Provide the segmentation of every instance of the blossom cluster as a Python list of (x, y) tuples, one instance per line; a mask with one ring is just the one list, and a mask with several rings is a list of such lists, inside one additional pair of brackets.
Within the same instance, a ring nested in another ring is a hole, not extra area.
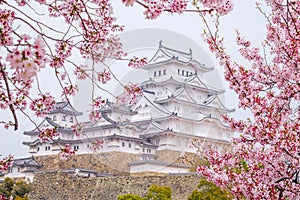
[(91, 144), (90, 149), (94, 152), (95, 152), (103, 148), (104, 140), (102, 140), (96, 139), (93, 143), (92, 141), (92, 146)]
[(106, 103), (106, 100), (101, 97), (98, 97), (93, 99), (93, 102), (91, 106), (92, 106), (92, 110), (89, 115), (89, 119), (93, 122), (95, 122), (101, 119), (101, 114), (100, 110), (103, 108)]
[(56, 56), (55, 54), (51, 60), (50, 65), (50, 66), (54, 68), (59, 68), (63, 66), (66, 59), (71, 56), (71, 52), (73, 47), (72, 45), (72, 41), (58, 41), (55, 46), (56, 48), (55, 53), (56, 51)]
[(98, 73), (98, 81), (102, 83), (102, 84), (106, 84), (110, 79), (111, 81), (111, 73), (106, 69), (102, 70), (104, 71)]
[(132, 105), (136, 103), (138, 99), (142, 96), (142, 89), (139, 85), (131, 83), (131, 84), (125, 86), (124, 89), (125, 90), (124, 93), (123, 93), (117, 97), (117, 104), (124, 105)]
[(48, 93), (44, 94), (39, 94), (40, 98), (35, 99), (31, 102), (30, 107), (31, 110), (35, 112), (36, 116), (40, 117), (44, 117), (47, 114), (52, 110), (53, 110), (55, 103), (56, 103), (53, 96), (52, 96)]
[(70, 127), (72, 131), (76, 136), (81, 136), (79, 135), (83, 132), (84, 124), (82, 123), (78, 122), (74, 124)]
[(176, 13), (180, 14), (181, 13), (186, 9), (188, 0), (165, 0), (161, 1), (153, 0), (146, 0), (148, 1), (144, 1), (146, 6), (146, 10), (144, 12), (146, 19), (155, 19), (165, 11), (167, 11), (171, 13)]
[(147, 59), (146, 57), (142, 58), (139, 58), (134, 56), (134, 57), (129, 60), (128, 66), (134, 68), (139, 68), (147, 64)]
[(202, 9), (197, 11), (199, 11), (205, 13), (203, 14), (210, 13), (210, 14), (215, 13), (221, 16), (225, 15), (232, 11), (233, 7), (233, 3), (232, 0), (199, 0), (191, 2), (192, 1), (186, 0), (144, 0), (140, 1), (130, 0), (122, 0), (123, 3), (127, 6), (133, 6), (135, 2), (137, 2), (145, 8), (144, 14), (146, 19), (155, 19), (163, 13), (168, 12), (172, 14), (175, 13), (180, 14), (187, 10), (188, 4), (190, 3), (194, 6), (200, 4), (202, 5), (197, 8), (201, 8)]
[(32, 38), (28, 35), (25, 34), (21, 35), (19, 41), (18, 39), (17, 47), (12, 49), (12, 52), (7, 54), (6, 60), (9, 64), (11, 68), (15, 71), (16, 78), (19, 80), (25, 80), (25, 81), (32, 78), (36, 76), (38, 71), (42, 68), (45, 68), (45, 63), (47, 62), (45, 46), (43, 39), (39, 36), (38, 35), (33, 44), (30, 44), (29, 41)]
[(43, 141), (49, 141), (54, 140), (58, 135), (59, 137), (59, 133), (57, 132), (57, 128), (44, 128), (40, 130), (40, 133), (38, 137)]
[(9, 168), (12, 164), (13, 160), (13, 156), (11, 155), (7, 156), (9, 157), (3, 158), (0, 160), (0, 172), (2, 172), (8, 169), (8, 166)]
[(86, 71), (83, 66), (79, 66), (81, 67), (76, 67), (76, 70), (75, 68), (74, 73), (79, 80), (83, 80), (87, 78), (88, 77), (88, 73), (87, 75)]
[(210, 12), (214, 11), (220, 15), (225, 15), (232, 11), (233, 7), (233, 2), (230, 0), (198, 0), (198, 2), (202, 4), (204, 8), (205, 8), (211, 11)]
[(71, 148), (69, 144), (66, 144), (64, 148), (62, 148), (60, 154), (59, 152), (60, 159), (65, 160), (71, 159), (70, 158), (70, 157), (75, 155), (75, 151), (72, 149)]
[(0, 9), (0, 38), (1, 38), (0, 42), (0, 46), (7, 45), (11, 45), (13, 41), (13, 39), (11, 35), (12, 31), (12, 26), (13, 22), (15, 19), (15, 14), (13, 11), (5, 9)]
[[(299, 67), (299, 42), (300, 36), (298, 31), (300, 27), (299, 18), (300, 5), (299, 1), (281, 1), (270, 0), (265, 1), (272, 11), (269, 15), (265, 14), (268, 18), (266, 39), (262, 45), (264, 52), (258, 47), (253, 47), (250, 42), (237, 32), (236, 41), (239, 46), (239, 51), (242, 57), (249, 62), (249, 67), (232, 60), (225, 47), (222, 38), (218, 35), (219, 21), (215, 18), (215, 24), (204, 33), (204, 37), (210, 48), (225, 70), (225, 77), (239, 98), (239, 108), (248, 109), (252, 112), (252, 119), (242, 120), (236, 120), (228, 116), (224, 116), (224, 120), (229, 124), (233, 131), (241, 134), (232, 141), (232, 152), (221, 153), (211, 149), (201, 149), (201, 155), (209, 162), (209, 166), (199, 166), (198, 173), (221, 187), (227, 188), (236, 198), (259, 199), (298, 199), (300, 194), (299, 183), (296, 177), (299, 172), (300, 155), (299, 132), (300, 125), (299, 120), (299, 106), (300, 100), (299, 95), (300, 87), (299, 82), (300, 78)], [(203, 20), (207, 21), (206, 16), (202, 15)]]

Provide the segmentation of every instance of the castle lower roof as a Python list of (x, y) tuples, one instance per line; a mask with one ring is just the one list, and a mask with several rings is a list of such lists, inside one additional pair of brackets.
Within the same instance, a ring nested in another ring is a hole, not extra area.
[(49, 114), (53, 114), (60, 113), (71, 115), (78, 116), (82, 115), (83, 113), (78, 111), (74, 108), (73, 107), (69, 102), (57, 102), (55, 105), (53, 110), (49, 112)]

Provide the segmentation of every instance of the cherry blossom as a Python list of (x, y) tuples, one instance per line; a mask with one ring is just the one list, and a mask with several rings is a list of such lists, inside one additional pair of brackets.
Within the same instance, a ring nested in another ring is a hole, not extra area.
[(94, 110), (89, 113), (89, 118), (91, 122), (95, 122), (99, 121), (102, 117), (101, 118), (101, 114), (98, 110)]
[(131, 83), (130, 85), (127, 85), (126, 84), (124, 93), (123, 93), (117, 97), (117, 104), (126, 105), (132, 105), (136, 103), (138, 99), (142, 96), (142, 88), (136, 84)]
[(71, 128), (73, 132), (76, 136), (81, 136), (79, 135), (83, 133), (83, 128), (85, 127), (83, 123), (78, 122), (74, 124), (71, 126)]
[[(299, 16), (300, 10), (300, 2), (296, 0), (264, 0), (269, 10), (264, 10), (256, 3), (257, 8), (266, 18), (266, 37), (261, 46), (255, 46), (238, 31), (236, 37), (239, 53), (249, 64), (245, 65), (233, 60), (231, 55), (227, 50), (220, 30), (222, 19), (234, 9), (232, 0), (198, 0), (194, 1), (180, 0), (122, 0), (125, 6), (135, 6), (141, 8), (146, 19), (154, 20), (163, 13), (180, 14), (185, 12), (194, 13), (200, 17), (206, 27), (203, 34), (204, 40), (219, 62), (219, 65), (225, 69), (224, 76), (239, 99), (239, 108), (251, 110), (252, 116), (244, 120), (237, 120), (225, 115), (224, 120), (240, 137), (231, 140), (232, 150), (226, 153), (218, 152), (210, 148), (200, 148), (200, 156), (209, 162), (209, 166), (198, 166), (198, 173), (229, 191), (238, 199), (299, 199), (300, 190), (298, 179), (299, 173), (299, 130), (300, 72), (299, 74), (300, 24)], [(48, 77), (58, 81), (63, 98), (67, 99), (77, 92), (77, 86), (72, 83), (69, 72), (74, 72), (79, 78), (92, 80), (95, 88), (116, 77), (109, 71), (96, 71), (95, 67), (98, 62), (104, 65), (108, 59), (126, 59), (118, 33), (123, 32), (124, 26), (117, 23), (110, 0), (82, 1), (78, 0), (54, 1), (39, 0), (35, 1), (25, 0), (1, 1), (0, 16), (0, 109), (11, 113), (11, 119), (0, 123), (7, 128), (12, 127), (17, 131), (18, 127), (17, 112), (23, 113), (30, 112), (41, 117), (52, 109), (54, 98), (39, 87), (39, 75), (44, 68), (51, 69), (53, 73)], [(142, 96), (142, 89), (137, 84), (125, 83), (124, 93), (117, 97), (117, 103), (126, 105), (135, 103)], [(101, 98), (96, 99), (90, 117), (95, 122), (101, 118), (100, 110), (104, 103)], [(56, 130), (41, 130), (40, 139), (53, 140), (57, 135)], [(84, 59), (91, 59), (93, 67), (86, 67), (81, 63), (74, 63), (73, 55), (79, 55)], [(76, 153), (67, 145), (61, 149), (60, 156), (65, 160)], [(129, 66), (135, 68), (147, 63), (145, 59), (133, 57), (129, 62)], [(57, 19), (65, 23), (64, 27), (52, 27), (46, 22)], [(32, 98), (32, 84), (38, 84), (39, 98)], [(11, 163), (12, 157), (0, 161), (0, 168), (5, 169)], [(24, 9), (33, 9), (35, 14), (27, 15)], [(41, 15), (38, 10), (34, 10), (35, 6), (46, 12)], [(30, 29), (25, 35), (22, 28)], [(99, 141), (97, 146), (101, 146), (104, 141)], [(28, 104), (31, 111), (25, 110)], [(102, 92), (109, 92), (102, 88)], [(75, 124), (74, 129), (78, 128)]]
[(1, 159), (0, 162), (0, 172), (2, 172), (8, 169), (8, 166), (9, 168), (12, 164), (13, 160), (13, 156), (12, 155), (8, 155), (10, 156)]
[(41, 97), (33, 100), (30, 105), (30, 109), (33, 110), (38, 117), (43, 117), (47, 114), (53, 109), (56, 102), (55, 101), (53, 96), (52, 96), (48, 93), (44, 94), (40, 94)]
[(91, 106), (92, 106), (92, 110), (89, 115), (89, 119), (93, 122), (97, 122), (98, 121), (102, 118), (100, 110), (103, 108), (106, 103), (106, 100), (101, 97), (97, 97), (93, 99), (93, 102)]
[(98, 73), (98, 81), (102, 83), (102, 84), (106, 84), (110, 79), (111, 81), (111, 73), (106, 69), (105, 68), (102, 72)]
[(71, 156), (75, 155), (75, 151), (71, 149), (69, 144), (66, 144), (64, 148), (62, 148), (60, 154), (59, 152), (60, 159), (64, 160), (68, 160)]
[(134, 56), (134, 57), (129, 60), (128, 66), (134, 68), (138, 68), (147, 64), (147, 59), (146, 57), (142, 58), (139, 58)]
[(94, 152), (95, 152), (103, 148), (104, 140), (102, 140), (96, 139), (92, 144), (90, 147), (90, 149)]
[[(224, 121), (228, 123), (233, 130), (241, 135), (231, 141), (232, 147), (232, 152), (222, 153), (214, 150), (206, 144), (207, 148), (199, 148), (200, 156), (209, 162), (209, 166), (198, 166), (198, 173), (221, 187), (226, 188), (238, 199), (299, 199), (300, 190), (298, 177), (300, 177), (299, 131), (300, 127), (299, 121), (300, 85), (299, 60), (300, 38), (299, 31), (300, 25), (299, 21), (300, 5), (299, 1), (291, 0), (285, 1), (269, 0), (265, 1), (271, 12), (262, 10), (259, 4), (256, 4), (257, 8), (266, 18), (266, 39), (260, 47), (254, 47), (249, 40), (243, 37), (241, 33), (237, 32), (236, 40), (242, 57), (250, 63), (247, 67), (232, 59), (224, 44), (224, 40), (220, 34), (220, 18), (224, 17), (233, 10), (233, 3), (229, 0), (199, 0), (194, 2), (195, 12), (199, 14), (206, 26), (203, 36), (208, 45), (210, 50), (214, 53), (220, 64), (225, 70), (224, 76), (229, 83), (232, 90), (236, 92), (239, 99), (239, 107), (252, 111), (252, 118), (244, 120), (236, 120), (228, 116), (224, 116)], [(145, 9), (144, 13), (147, 19), (154, 19), (164, 12), (177, 12), (192, 11), (183, 6), (178, 10), (171, 11), (169, 1), (155, 1), (146, 0), (137, 2), (133, 5), (140, 5)], [(121, 95), (118, 100), (123, 103), (128, 100), (125, 95)], [(175, 4), (180, 1), (174, 1)]]
[(59, 136), (59, 133), (57, 132), (57, 128), (44, 128), (40, 130), (39, 138), (43, 141), (50, 141), (54, 139), (55, 137)]
[(135, 1), (136, 0), (122, 0), (123, 4), (124, 2), (126, 6), (133, 6), (133, 5)]

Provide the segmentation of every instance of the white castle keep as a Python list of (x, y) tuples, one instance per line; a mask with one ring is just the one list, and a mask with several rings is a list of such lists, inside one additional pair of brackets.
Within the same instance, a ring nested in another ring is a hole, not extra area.
[[(75, 117), (83, 114), (65, 102), (59, 102), (39, 126), (39, 129), (56, 127), (59, 134), (53, 141), (43, 141), (38, 137), (39, 133), (38, 129), (24, 132), (25, 135), (30, 136), (30, 140), (22, 144), (29, 146), (29, 152), (34, 156), (44, 156), (58, 154), (61, 146), (68, 144), (79, 154), (119, 152), (138, 155), (139, 159), (134, 162), (129, 163), (131, 172), (151, 171), (157, 166), (169, 166), (164, 168), (163, 172), (181, 172), (187, 170), (183, 165), (175, 164), (160, 158), (159, 153), (164, 151), (173, 152), (186, 152), (195, 153), (197, 149), (190, 144), (194, 138), (208, 142), (215, 148), (221, 151), (226, 151), (229, 147), (229, 141), (232, 137), (232, 131), (222, 121), (222, 115), (234, 110), (225, 108), (220, 99), (220, 95), (225, 92), (207, 84), (205, 80), (205, 73), (214, 69), (192, 58), (192, 50), (188, 52), (183, 52), (163, 46), (160, 41), (159, 47), (154, 55), (147, 65), (142, 68), (148, 71), (148, 79), (141, 83), (143, 95), (136, 104), (129, 106), (120, 106), (110, 101), (99, 111), (102, 117), (97, 123), (84, 122), (83, 134), (75, 135), (70, 127), (75, 123)], [(103, 147), (95, 152), (90, 149), (96, 140), (104, 140)]]

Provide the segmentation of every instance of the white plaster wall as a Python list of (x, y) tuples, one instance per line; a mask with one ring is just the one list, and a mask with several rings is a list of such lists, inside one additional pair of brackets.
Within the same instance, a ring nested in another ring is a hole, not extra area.
[(157, 165), (149, 163), (142, 163), (144, 164), (135, 165), (131, 165), (130, 168), (130, 173), (138, 173), (149, 172), (166, 173), (184, 173), (189, 172), (189, 169), (187, 168), (174, 167), (170, 166)]

